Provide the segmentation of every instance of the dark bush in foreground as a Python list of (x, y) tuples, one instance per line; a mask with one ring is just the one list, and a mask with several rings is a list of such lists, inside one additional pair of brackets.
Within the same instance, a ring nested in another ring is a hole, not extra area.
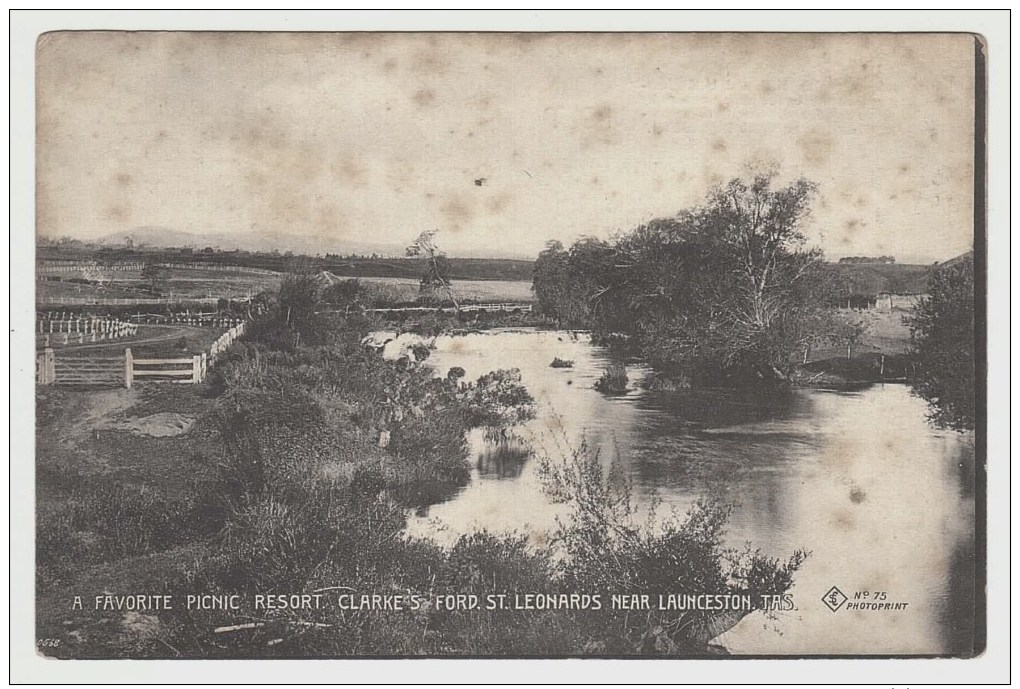
[(913, 316), (908, 319), (913, 346), (912, 358), (917, 366), (912, 384), (913, 391), (929, 403), (931, 421), (941, 427), (962, 430), (974, 429), (976, 421), (976, 386), (974, 274), (973, 253), (932, 269), (928, 279), (928, 295), (921, 299)]

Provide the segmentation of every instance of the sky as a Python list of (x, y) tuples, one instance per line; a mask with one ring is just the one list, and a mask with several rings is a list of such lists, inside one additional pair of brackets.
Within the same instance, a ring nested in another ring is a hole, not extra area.
[(890, 255), (905, 263), (948, 259), (970, 249), (973, 243), (974, 107), (974, 42), (965, 34), (392, 34), (61, 32), (42, 35), (37, 46), (37, 233), (91, 239), (151, 226), (198, 234), (296, 235), (321, 239), (323, 254), (351, 241), (406, 247), (421, 230), (437, 229), (439, 245), (451, 255), (532, 257), (552, 238), (568, 243), (583, 235), (605, 236), (701, 203), (711, 186), (765, 165), (779, 168), (778, 184), (803, 175), (819, 186), (805, 234), (830, 257)]

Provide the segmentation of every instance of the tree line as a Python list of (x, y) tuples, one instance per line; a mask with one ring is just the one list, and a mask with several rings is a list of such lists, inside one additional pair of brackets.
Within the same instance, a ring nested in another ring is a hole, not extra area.
[[(718, 186), (697, 206), (604, 239), (584, 236), (567, 249), (560, 241), (549, 241), (535, 262), (533, 288), (541, 311), (563, 327), (590, 329), (598, 341), (624, 344), (661, 371), (693, 382), (787, 382), (798, 365), (806, 364), (813, 348), (826, 344), (840, 347), (849, 361), (869, 333), (866, 320), (846, 309), (833, 308), (854, 292), (853, 280), (824, 261), (821, 251), (807, 247), (803, 230), (817, 186), (804, 178), (777, 187), (774, 173), (766, 172)], [(932, 406), (931, 418), (937, 425), (965, 429), (975, 425), (974, 268), (971, 254), (929, 270), (929, 291), (906, 321), (912, 333), (913, 390)]]

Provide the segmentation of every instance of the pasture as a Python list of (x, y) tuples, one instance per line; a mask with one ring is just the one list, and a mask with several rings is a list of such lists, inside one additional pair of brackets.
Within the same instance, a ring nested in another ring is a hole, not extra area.
[(213, 267), (207, 268), (179, 267), (167, 268), (156, 282), (143, 277), (141, 270), (115, 270), (101, 268), (79, 268), (68, 267), (58, 270), (50, 269), (37, 275), (37, 298), (129, 299), (152, 298), (154, 285), (161, 296), (177, 299), (202, 298), (216, 298), (239, 299), (266, 290), (275, 290), (279, 286), (281, 275), (243, 268), (232, 268)]
[[(524, 281), (496, 280), (453, 280), (452, 284), (453, 294), (461, 303), (515, 302), (531, 302), (535, 301), (530, 282)], [(359, 282), (368, 289), (374, 302), (403, 303), (415, 301), (419, 295), (419, 280), (412, 278), (382, 277), (359, 277)]]

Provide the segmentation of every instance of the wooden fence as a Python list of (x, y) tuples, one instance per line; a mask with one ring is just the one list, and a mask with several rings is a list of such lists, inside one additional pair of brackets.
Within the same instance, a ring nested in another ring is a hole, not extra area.
[(94, 315), (86, 311), (57, 311), (53, 310), (37, 311), (36, 318), (39, 334), (54, 333), (102, 332), (112, 330), (114, 324), (121, 324), (136, 328), (138, 324), (182, 324), (206, 327), (232, 328), (245, 320), (242, 316), (224, 315), (219, 311), (197, 312), (187, 309), (183, 312), (122, 314), (115, 318), (107, 316)]
[(56, 384), (75, 386), (93, 386), (116, 385), (123, 383), (125, 373), (124, 360), (119, 357), (108, 357), (76, 358), (70, 357), (56, 358), (52, 349), (47, 348), (37, 355), (36, 369), (37, 381), (40, 385)]
[(184, 314), (180, 313), (168, 314), (127, 314), (122, 317), (138, 323), (155, 324), (173, 324), (192, 325), (202, 327), (232, 327), (244, 321), (240, 317), (226, 316), (214, 312), (207, 314)]
[(38, 320), (37, 344), (47, 348), (53, 344), (60, 344), (67, 345), (72, 343), (83, 344), (134, 336), (137, 332), (138, 325), (118, 320), (94, 318), (68, 318), (64, 319)]
[(40, 274), (65, 273), (72, 272), (83, 272), (91, 270), (129, 272), (140, 272), (144, 267), (144, 263), (139, 262), (127, 263), (101, 264), (97, 262), (56, 262), (54, 263), (41, 263), (36, 266), (36, 272)]
[(132, 388), (136, 378), (147, 380), (193, 384), (201, 383), (206, 377), (208, 363), (208, 357), (205, 352), (188, 358), (166, 359), (134, 359), (128, 347), (123, 360), (123, 374), (125, 387)]
[[(141, 272), (145, 267), (145, 262), (134, 262), (102, 264), (98, 262), (82, 261), (68, 261), (66, 262), (49, 262), (36, 264), (36, 273), (43, 274), (82, 272), (91, 270), (128, 272)], [(280, 271), (252, 267), (196, 262), (167, 262), (155, 264), (161, 267), (173, 269), (196, 269), (217, 271), (242, 272), (275, 276), (281, 275)]]
[(250, 298), (237, 296), (233, 297), (198, 297), (176, 298), (108, 298), (89, 296), (42, 296), (37, 298), (37, 304), (52, 305), (133, 306), (154, 305), (160, 305), (179, 306), (189, 304), (216, 304), (222, 299), (228, 299), (235, 302), (248, 302)]
[(50, 347), (38, 353), (36, 364), (36, 380), (39, 385), (57, 384), (64, 385), (123, 385), (130, 389), (136, 382), (151, 381), (173, 382), (197, 385), (206, 379), (210, 366), (246, 330), (243, 322), (226, 332), (213, 343), (209, 351), (189, 357), (168, 359), (154, 358), (134, 358), (130, 348), (125, 349), (123, 357), (65, 357), (57, 358)]
[(241, 322), (226, 332), (211, 345), (209, 352), (209, 358), (210, 362), (214, 362), (219, 356), (223, 352), (238, 338), (244, 334), (246, 325), (245, 322)]
[[(461, 312), (478, 311), (497, 311), (510, 312), (514, 311), (531, 312), (533, 307), (533, 303), (487, 303), (483, 304), (469, 304), (461, 305), (459, 309)], [(368, 308), (365, 312), (374, 313), (413, 312), (454, 312), (458, 309), (451, 306), (413, 306), (411, 307), (377, 308)]]
[(162, 267), (181, 269), (195, 269), (228, 272), (240, 272), (273, 276), (279, 276), (283, 274), (280, 271), (251, 267), (222, 264), (215, 264), (196, 262), (181, 263), (170, 262), (158, 264)]

